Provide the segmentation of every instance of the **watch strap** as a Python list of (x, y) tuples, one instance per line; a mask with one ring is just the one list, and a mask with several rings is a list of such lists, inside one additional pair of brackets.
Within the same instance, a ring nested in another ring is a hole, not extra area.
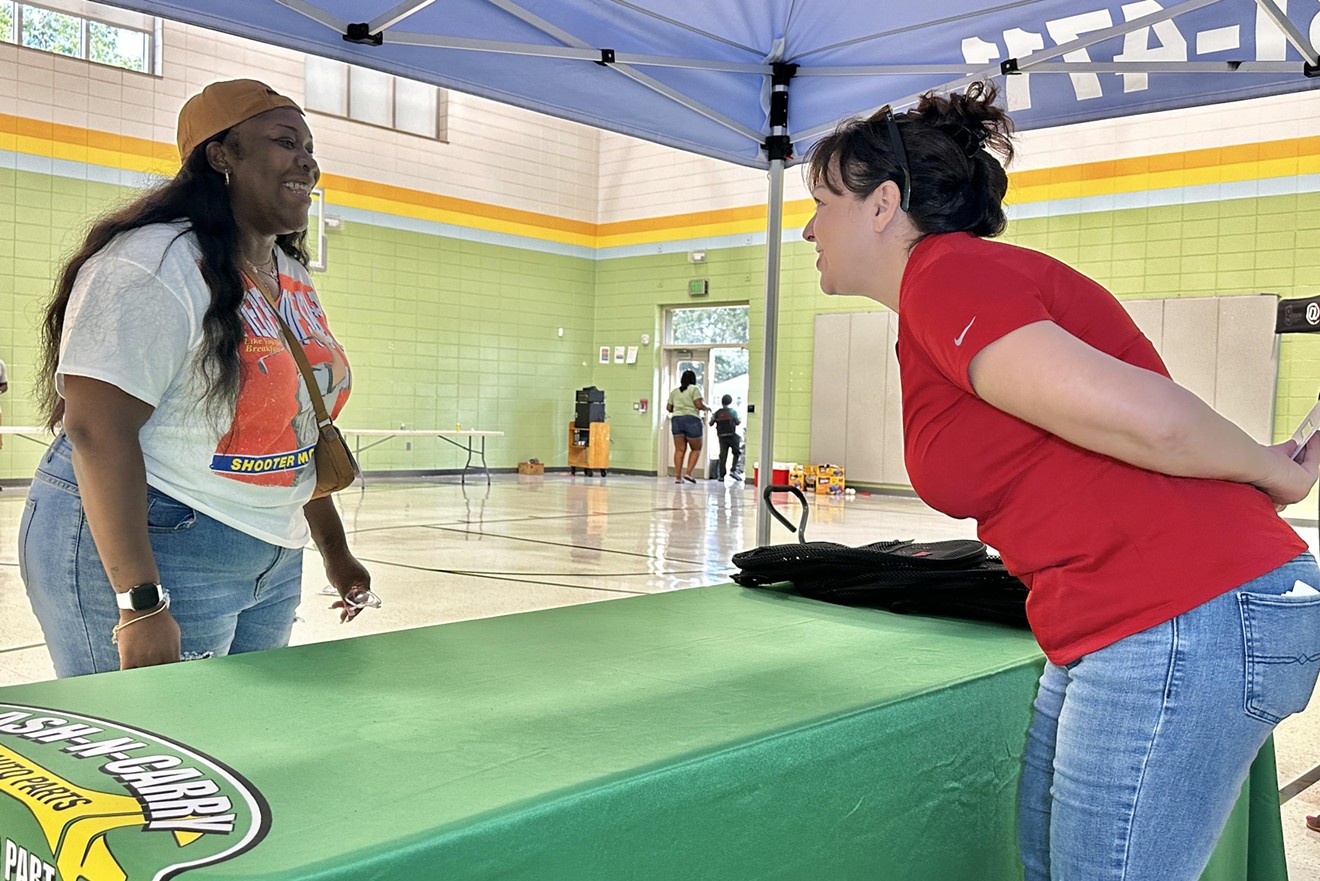
[(116, 594), (116, 604), (121, 610), (136, 611), (147, 611), (155, 608), (163, 604), (168, 608), (169, 602), (169, 593), (160, 583), (142, 583), (134, 586), (127, 591)]

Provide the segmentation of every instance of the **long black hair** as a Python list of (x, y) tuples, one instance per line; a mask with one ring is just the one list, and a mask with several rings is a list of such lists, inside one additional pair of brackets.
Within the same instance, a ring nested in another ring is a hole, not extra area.
[[(910, 187), (908, 218), (923, 236), (948, 232), (966, 232), (989, 238), (1004, 232), (1007, 222), (1002, 203), (1009, 183), (1004, 166), (989, 150), (995, 150), (1009, 163), (1013, 155), (1011, 119), (994, 103), (999, 93), (991, 82), (973, 82), (963, 94), (924, 94), (914, 109), (893, 116), (886, 110), (869, 117), (849, 119), (811, 148), (808, 176), (811, 185), (823, 185), (840, 196), (846, 191), (859, 198), (867, 196), (888, 179)], [(891, 138), (896, 131), (901, 143), (898, 155)], [(899, 157), (906, 154), (906, 169)]]
[[(245, 291), (237, 259), (239, 235), (223, 176), (212, 168), (205, 153), (208, 144), (225, 139), (233, 129), (218, 134), (197, 147), (172, 179), (146, 192), (130, 204), (97, 220), (78, 251), (65, 263), (58, 276), (52, 298), (43, 315), (36, 395), (47, 429), (55, 430), (64, 417), (64, 402), (56, 390), (55, 377), (66, 312), (76, 278), (87, 261), (111, 243), (118, 235), (152, 224), (183, 221), (195, 237), (201, 253), (199, 268), (212, 296), (202, 322), (203, 336), (197, 368), (204, 385), (202, 402), (213, 416), (231, 410), (237, 398), (240, 378), (239, 348), (244, 333), (239, 310)], [(277, 237), (277, 244), (287, 255), (307, 265), (306, 230)]]
[(680, 379), (680, 391), (685, 391), (689, 387), (696, 384), (697, 381), (695, 372), (690, 369), (683, 372)]

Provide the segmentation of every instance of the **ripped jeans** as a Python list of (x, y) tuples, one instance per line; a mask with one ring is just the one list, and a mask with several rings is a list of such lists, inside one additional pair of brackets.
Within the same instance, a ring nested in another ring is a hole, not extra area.
[(1311, 554), (1302, 554), (1288, 563), (1171, 620), (1115, 642), (1064, 667), (1046, 663), (1027, 740), (1019, 797), (1019, 847), (1029, 881), (1196, 881), (1207, 864), (1259, 749), (1280, 720), (1305, 708), (1320, 672), (1320, 594), (1284, 596), (1299, 581), (1320, 590), (1320, 572)]
[[(171, 593), (170, 613), (180, 626), (184, 659), (263, 650), (287, 645), (300, 597), (302, 548), (282, 548), (246, 535), (148, 486), (148, 533), (162, 583)], [(20, 573), (59, 677), (119, 670), (119, 656), (110, 636), (119, 618), (114, 591), (107, 578), (84, 514), (72, 464), (70, 441), (61, 434), (43, 456), (30, 488), (19, 529)]]

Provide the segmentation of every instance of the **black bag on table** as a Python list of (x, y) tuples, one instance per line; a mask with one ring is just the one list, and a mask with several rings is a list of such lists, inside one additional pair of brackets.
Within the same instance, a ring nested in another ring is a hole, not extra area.
[(999, 558), (988, 555), (985, 545), (968, 539), (922, 543), (910, 541), (885, 541), (854, 548), (826, 541), (766, 546), (735, 554), (731, 561), (742, 570), (733, 576), (733, 582), (745, 587), (763, 587), (789, 581), (802, 596), (846, 605), (877, 607), (895, 612), (975, 619), (1028, 627), (1024, 604), (1029, 589), (1007, 571)]

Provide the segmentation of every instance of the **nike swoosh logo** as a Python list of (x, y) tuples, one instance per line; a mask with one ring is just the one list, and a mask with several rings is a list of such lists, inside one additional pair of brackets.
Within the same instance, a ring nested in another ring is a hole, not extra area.
[(977, 318), (974, 317), (963, 330), (955, 339), (954, 342), (955, 346), (961, 346), (966, 335)]

